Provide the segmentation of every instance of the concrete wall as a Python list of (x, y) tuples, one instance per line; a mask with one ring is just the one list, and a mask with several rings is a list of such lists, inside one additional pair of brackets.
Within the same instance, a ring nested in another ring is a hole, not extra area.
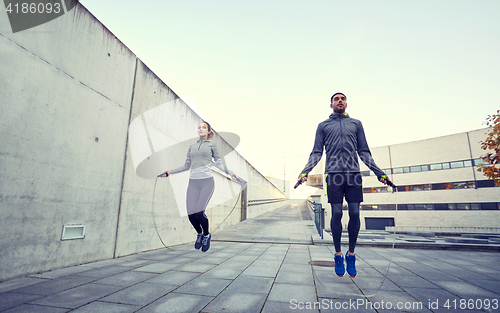
[[(179, 122), (169, 136), (190, 132), (196, 134), (196, 126), (202, 120), (184, 102), (122, 43), (79, 3), (76, 8), (61, 17), (32, 29), (12, 34), (5, 11), (0, 12), (0, 97), (2, 101), (0, 108), (0, 239), (0, 281), (28, 274), (135, 253), (163, 247), (156, 233), (155, 224), (165, 244), (172, 245), (193, 241), (194, 231), (186, 218), (180, 215), (169, 178), (158, 180), (153, 198), (154, 180), (137, 177), (134, 170), (127, 131), (130, 121), (158, 105), (175, 100), (170, 108), (174, 118)], [(212, 199), (223, 202), (207, 211), (212, 228), (219, 227), (216, 231), (239, 222), (241, 211), (238, 186), (228, 180), (227, 176), (215, 173), (217, 187)], [(248, 181), (248, 199), (284, 198), (283, 194), (237, 153), (232, 153), (231, 165), (245, 172), (242, 176)], [(86, 226), (84, 239), (61, 241), (62, 227), (70, 224), (82, 224)], [(219, 135), (213, 139), (224, 153), (233, 150)]]
[(282, 179), (274, 178), (270, 177), (266, 177), (270, 182), (274, 184), (277, 188), (284, 192), (285, 196), (288, 198), (290, 198), (290, 194), (291, 190), (293, 187), (290, 182), (291, 181), (286, 181)]

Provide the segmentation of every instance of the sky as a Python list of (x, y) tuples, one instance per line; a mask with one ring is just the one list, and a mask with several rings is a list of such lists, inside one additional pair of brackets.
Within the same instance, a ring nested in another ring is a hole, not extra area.
[(500, 109), (500, 18), (500, 0), (384, 0), (370, 1), (310, 0), (255, 0), (251, 1), (207, 0), (174, 1), (166, 0), (119, 1), (81, 0), (82, 4), (169, 86), (219, 132), (232, 132), (240, 135), (241, 143), (237, 150), (264, 175), (294, 181), (304, 166), (311, 151), (317, 125), (331, 114), (330, 97), (339, 90), (347, 95), (347, 111), (352, 118), (361, 119), (370, 148), (442, 136), (484, 128), (486, 117)]

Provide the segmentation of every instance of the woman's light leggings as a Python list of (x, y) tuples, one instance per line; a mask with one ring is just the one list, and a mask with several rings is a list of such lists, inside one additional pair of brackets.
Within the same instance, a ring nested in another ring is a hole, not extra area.
[(203, 179), (190, 179), (187, 191), (187, 196), (186, 201), (188, 216), (189, 220), (197, 232), (199, 233), (203, 232), (204, 236), (209, 234), (209, 221), (204, 212), (213, 194), (215, 187), (215, 183), (213, 177), (209, 178)]

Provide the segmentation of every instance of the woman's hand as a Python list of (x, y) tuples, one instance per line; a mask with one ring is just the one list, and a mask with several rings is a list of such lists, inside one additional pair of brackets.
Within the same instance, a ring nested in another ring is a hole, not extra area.
[(172, 172), (168, 170), (164, 172), (161, 174), (157, 176), (161, 178), (164, 177), (168, 177), (171, 173)]
[(233, 171), (230, 175), (233, 180), (238, 181), (239, 179), (239, 178)]

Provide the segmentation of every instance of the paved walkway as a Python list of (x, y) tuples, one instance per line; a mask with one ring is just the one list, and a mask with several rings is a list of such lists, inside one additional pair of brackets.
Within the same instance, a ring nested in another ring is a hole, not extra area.
[[(414, 249), (395, 249), (365, 246), (356, 248), (358, 275), (355, 279), (334, 276), (333, 267), (312, 265), (310, 261), (323, 261), (324, 265), (330, 265), (333, 258), (332, 245), (314, 244), (315, 229), (305, 205), (289, 205), (215, 234), (211, 249), (205, 253), (193, 249), (193, 243), (120, 258), (66, 268), (0, 283), (0, 312), (186, 312), (376, 312), (500, 312), (500, 256), (498, 252), (449, 251)], [(466, 311), (461, 308), (474, 308)]]

